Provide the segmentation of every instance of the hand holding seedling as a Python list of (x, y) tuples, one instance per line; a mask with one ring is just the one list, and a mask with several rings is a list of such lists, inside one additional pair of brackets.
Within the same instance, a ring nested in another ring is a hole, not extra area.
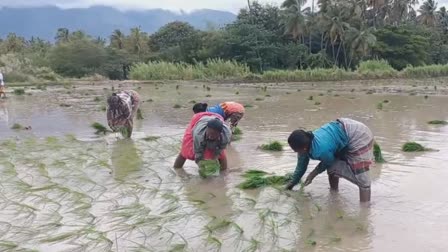
[(318, 174), (317, 168), (316, 170), (315, 168), (307, 177), (304, 183), (304, 186), (307, 186), (311, 184), (313, 180)]

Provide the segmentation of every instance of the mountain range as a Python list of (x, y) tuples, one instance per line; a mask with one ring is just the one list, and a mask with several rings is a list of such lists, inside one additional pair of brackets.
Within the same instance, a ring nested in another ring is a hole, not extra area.
[(126, 33), (132, 28), (140, 26), (143, 31), (150, 33), (157, 31), (160, 27), (170, 22), (177, 21), (187, 22), (199, 29), (205, 29), (210, 26), (215, 27), (220, 27), (235, 20), (236, 16), (230, 12), (221, 11), (206, 9), (198, 10), (188, 13), (182, 12), (178, 13), (161, 9), (156, 9), (137, 11), (121, 11), (111, 7), (101, 6), (94, 6), (89, 8), (61, 9), (57, 7), (42, 7), (13, 8), (7, 7), (0, 8), (0, 38), (6, 37), (8, 33), (15, 33), (26, 38), (37, 37), (51, 41), (53, 41), (58, 28), (67, 28), (71, 31), (82, 30), (88, 34), (95, 37), (99, 36), (104, 38), (108, 38), (114, 29), (119, 29)]

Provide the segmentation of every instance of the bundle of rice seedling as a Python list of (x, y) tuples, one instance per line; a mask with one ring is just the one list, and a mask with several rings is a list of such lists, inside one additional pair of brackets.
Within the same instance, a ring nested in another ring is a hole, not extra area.
[(109, 130), (103, 125), (100, 123), (96, 122), (94, 123), (90, 126), (96, 130), (95, 134), (99, 135), (100, 134), (105, 134), (109, 132)]
[(137, 120), (143, 120), (144, 118), (142, 114), (142, 112), (140, 108), (137, 110)]
[(199, 165), (199, 174), (202, 178), (206, 178), (210, 176), (214, 175), (219, 172), (220, 168), (220, 165), (218, 161), (216, 160), (201, 160), (198, 165)]
[(270, 175), (267, 173), (263, 171), (257, 170), (250, 170), (245, 172), (245, 173), (241, 176), (245, 178), (245, 181), (239, 184), (237, 188), (244, 189), (254, 189), (267, 186), (280, 186), (285, 185), (292, 180), (292, 174), (287, 174), (283, 176), (275, 175)]
[(382, 152), (380, 147), (375, 141), (374, 146), (374, 148), (373, 153), (374, 151), (375, 162), (379, 163), (383, 163), (386, 162), (382, 155)]
[(443, 120), (431, 120), (433, 121), (429, 121), (428, 124), (437, 125), (444, 125), (448, 124), (448, 122)]
[(263, 150), (270, 151), (282, 151), (283, 149), (283, 145), (278, 141), (273, 141), (268, 144), (263, 144), (259, 147)]
[(421, 145), (415, 142), (408, 142), (403, 145), (402, 150), (405, 152), (421, 152), (429, 150)]

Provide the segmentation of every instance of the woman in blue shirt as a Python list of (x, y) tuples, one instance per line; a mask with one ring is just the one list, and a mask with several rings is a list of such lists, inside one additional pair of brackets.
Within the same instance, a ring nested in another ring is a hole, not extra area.
[(360, 191), (360, 202), (370, 201), (371, 190), (370, 189), (371, 183), (369, 173), (369, 168), (373, 161), (373, 134), (367, 126), (355, 120), (345, 118), (341, 118), (324, 125), (313, 132), (306, 132), (302, 130), (297, 130), (291, 133), (288, 139), (288, 143), (293, 150), (298, 153), (298, 162), (291, 182), (287, 185), (287, 189), (291, 190), (294, 186), (298, 184), (306, 171), (310, 159), (319, 160), (321, 161), (315, 169), (309, 174), (304, 183), (305, 186), (309, 185), (316, 176), (326, 170), (329, 176), (329, 182), (332, 190), (338, 190), (339, 178), (342, 177), (350, 181), (358, 186)]

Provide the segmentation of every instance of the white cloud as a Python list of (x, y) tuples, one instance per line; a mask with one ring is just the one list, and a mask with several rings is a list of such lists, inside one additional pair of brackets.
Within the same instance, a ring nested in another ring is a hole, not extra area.
[[(0, 6), (21, 7), (28, 6), (32, 6), (55, 5), (64, 8), (87, 7), (94, 5), (101, 5), (110, 6), (125, 10), (130, 9), (149, 9), (160, 8), (172, 10), (183, 10), (188, 11), (207, 8), (208, 9), (224, 10), (236, 12), (241, 8), (247, 6), (247, 0), (1, 0)], [(284, 0), (259, 0), (259, 2), (277, 4), (281, 3)]]

